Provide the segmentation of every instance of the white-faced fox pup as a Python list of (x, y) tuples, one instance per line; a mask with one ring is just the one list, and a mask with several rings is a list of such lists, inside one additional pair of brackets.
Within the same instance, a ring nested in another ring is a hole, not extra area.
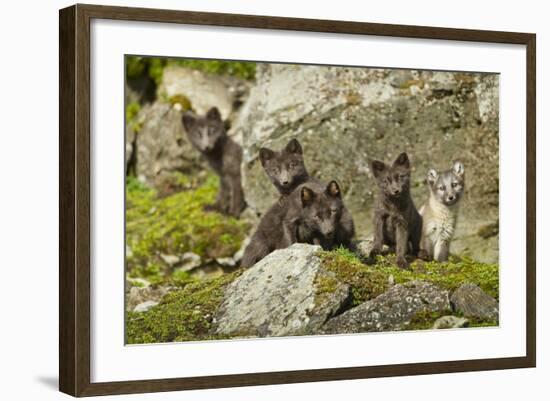
[(214, 204), (207, 206), (207, 209), (215, 210), (233, 216), (238, 217), (245, 207), (244, 197), (241, 182), (241, 172), (242, 150), (240, 146), (227, 136), (225, 126), (216, 107), (210, 109), (204, 117), (199, 117), (190, 111), (183, 114), (182, 121), (189, 138), (194, 147), (203, 154), (211, 167), (220, 178), (220, 189)]
[[(307, 185), (317, 194), (323, 194), (327, 186), (317, 179), (309, 175), (304, 162), (302, 147), (298, 140), (292, 139), (288, 143), (281, 151), (274, 151), (265, 147), (260, 149), (260, 160), (267, 175), (277, 189), (282, 197), (287, 196), (297, 189)], [(354, 223), (350, 213), (343, 203), (338, 185), (336, 184), (338, 188), (338, 202), (342, 203), (342, 208), (338, 215), (338, 223), (332, 240), (322, 244), (325, 249), (331, 249), (338, 246), (342, 246), (351, 247), (355, 231)]]
[(423, 220), (423, 224), (421, 244), (421, 251), (418, 255), (424, 259), (433, 260), (440, 262), (448, 261), (450, 249), (450, 244), (454, 234), (458, 213), (459, 205), (464, 189), (465, 182), (464, 167), (462, 163), (457, 161), (453, 165), (451, 169), (440, 173), (433, 169), (428, 171), (427, 181), (430, 192), (429, 200), (424, 204), (420, 210)]
[(241, 267), (250, 267), (276, 249), (286, 248), (292, 244), (298, 242), (321, 245), (324, 249), (330, 249), (338, 243), (339, 239), (337, 238), (341, 215), (344, 209), (339, 186), (335, 181), (331, 181), (326, 187), (321, 189), (318, 185), (303, 184), (289, 195), (281, 197), (268, 211), (261, 220), (258, 227), (244, 253), (241, 263)]
[(384, 244), (391, 247), (395, 246), (397, 265), (402, 268), (408, 268), (406, 254), (410, 252), (414, 255), (418, 254), (422, 227), (422, 219), (415, 206), (410, 194), (410, 162), (406, 153), (401, 153), (391, 166), (377, 160), (372, 161), (371, 168), (379, 188), (379, 195), (375, 204), (374, 213), (374, 240), (371, 255), (379, 254)]

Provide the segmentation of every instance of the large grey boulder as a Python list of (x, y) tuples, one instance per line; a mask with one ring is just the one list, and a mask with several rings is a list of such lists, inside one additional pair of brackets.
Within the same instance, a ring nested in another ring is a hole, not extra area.
[[(193, 174), (203, 170), (206, 166), (199, 152), (192, 147), (182, 123), (182, 113), (189, 107), (199, 114), (205, 114), (212, 106), (219, 109), (223, 119), (231, 120), (248, 94), (250, 83), (234, 77), (224, 77), (205, 73), (196, 70), (175, 66), (168, 66), (163, 71), (163, 78), (157, 89), (157, 100), (143, 105), (131, 123), (127, 124), (125, 137), (126, 165), (145, 183), (160, 188), (166, 184), (166, 179), (173, 172), (181, 172), (185, 174)], [(182, 99), (187, 99), (188, 104), (182, 105)]]
[(175, 96), (183, 96), (188, 99), (193, 110), (200, 115), (204, 114), (212, 107), (217, 107), (221, 115), (224, 120), (230, 119), (238, 103), (242, 102), (249, 89), (249, 83), (243, 80), (233, 77), (208, 74), (201, 71), (177, 66), (169, 66), (164, 68), (162, 81), (158, 88), (158, 92), (161, 97), (167, 98), (171, 98)]
[(497, 321), (499, 317), (499, 307), (498, 303), (494, 298), (487, 294), (475, 284), (465, 283), (454, 291), (450, 299), (454, 310), (463, 314), (464, 316)]
[(323, 328), (323, 332), (333, 334), (389, 331), (402, 330), (416, 314), (424, 312), (441, 312), (448, 311), (450, 307), (448, 292), (430, 283), (422, 281), (412, 281), (405, 284), (398, 284), (393, 286), (386, 292), (371, 300), (365, 302), (329, 320)]
[[(331, 273), (321, 269), (321, 260), (315, 255), (320, 251), (321, 247), (305, 244), (295, 244), (288, 248), (275, 251), (247, 270), (226, 288), (224, 299), (216, 314), (214, 324), (216, 333), (237, 336), (283, 336), (311, 334), (317, 332), (320, 327), (350, 301), (351, 297), (349, 286), (339, 282)], [(331, 291), (323, 292), (328, 286)]]
[[(192, 173), (204, 168), (205, 164), (201, 160), (200, 153), (194, 149), (188, 139), (181, 120), (182, 112), (170, 104), (158, 101), (154, 103), (145, 105), (136, 116), (137, 120), (141, 122), (141, 126), (135, 136), (133, 148), (136, 153), (135, 170), (137, 177), (141, 180), (151, 185), (158, 185), (165, 175), (175, 171), (187, 173)], [(127, 135), (127, 140), (131, 137)]]
[(404, 150), (409, 153), (413, 167), (412, 182), (413, 197), (419, 207), (427, 198), (428, 192), (423, 181), (429, 168), (448, 169), (454, 159), (460, 159), (466, 166), (468, 181), (453, 248), (454, 252), (469, 255), (483, 261), (494, 262), (498, 256), (498, 235), (483, 241), (475, 234), (480, 227), (498, 221), (498, 75), (418, 71), (409, 71), (338, 67), (258, 64), (255, 84), (235, 123), (234, 132), (242, 137), (244, 150), (243, 181), (248, 205), (259, 213), (265, 212), (277, 195), (270, 181), (266, 178), (258, 159), (258, 149), (263, 146), (280, 149), (292, 138), (298, 138), (303, 145), (305, 161), (310, 173), (325, 181), (336, 178), (343, 190), (345, 201), (355, 219), (358, 236), (365, 237), (372, 233), (372, 206), (376, 188), (368, 162), (373, 158), (391, 160)]

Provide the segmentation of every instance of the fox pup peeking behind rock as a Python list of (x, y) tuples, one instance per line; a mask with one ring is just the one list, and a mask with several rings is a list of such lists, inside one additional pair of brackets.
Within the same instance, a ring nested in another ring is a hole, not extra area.
[(220, 188), (215, 203), (206, 208), (218, 211), (233, 216), (238, 217), (245, 207), (244, 197), (241, 182), (241, 172), (242, 150), (240, 146), (227, 136), (226, 130), (220, 114), (217, 108), (213, 107), (208, 111), (204, 117), (199, 117), (191, 112), (186, 112), (182, 118), (183, 124), (190, 140), (194, 147), (202, 153), (211, 167), (220, 178)]
[(402, 268), (408, 268), (406, 254), (410, 252), (414, 255), (418, 254), (422, 227), (422, 219), (415, 206), (410, 194), (410, 162), (406, 153), (401, 153), (391, 166), (377, 160), (372, 161), (371, 168), (379, 188), (379, 195), (374, 207), (374, 240), (371, 255), (379, 254), (384, 244), (391, 247), (395, 246), (397, 265)]
[(322, 188), (314, 183), (305, 184), (288, 195), (280, 198), (268, 211), (262, 218), (249, 244), (246, 248), (241, 263), (241, 267), (250, 267), (275, 250), (285, 248), (297, 242), (321, 245), (324, 249), (329, 249), (339, 244), (341, 240), (338, 236), (341, 216), (344, 209), (339, 186), (335, 181), (331, 181), (327, 186)]
[[(298, 140), (292, 138), (281, 151), (274, 151), (265, 147), (261, 148), (259, 154), (261, 163), (267, 175), (282, 196), (280, 200), (284, 197), (289, 195), (306, 184), (316, 195), (323, 195), (328, 193), (324, 190), (328, 187), (315, 177), (310, 176), (305, 166), (302, 147)], [(337, 189), (337, 196), (332, 198), (330, 202), (341, 204), (338, 208), (339, 212), (336, 216), (338, 219), (333, 237), (330, 241), (326, 241), (321, 244), (326, 249), (331, 249), (338, 246), (352, 247), (352, 238), (355, 234), (354, 223), (350, 213), (343, 203), (338, 185), (333, 180), (334, 184), (333, 189)], [(303, 242), (312, 243), (308, 240), (303, 239), (299, 242)], [(307, 238), (304, 234), (303, 238)]]
[(427, 180), (430, 192), (429, 200), (424, 204), (420, 210), (423, 220), (423, 228), (419, 256), (424, 259), (444, 262), (448, 260), (450, 248), (450, 244), (453, 237), (457, 219), (459, 205), (464, 189), (464, 167), (462, 163), (457, 161), (453, 165), (451, 169), (440, 173), (433, 169), (429, 170)]

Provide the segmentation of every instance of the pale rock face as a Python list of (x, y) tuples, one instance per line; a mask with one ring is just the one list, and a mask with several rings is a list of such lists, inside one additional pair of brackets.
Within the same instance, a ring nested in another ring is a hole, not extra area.
[(324, 278), (336, 280), (331, 273), (322, 269), (320, 259), (315, 255), (322, 249), (318, 246), (303, 244), (295, 244), (288, 248), (275, 251), (247, 270), (226, 288), (224, 299), (215, 317), (215, 333), (242, 336), (289, 336), (315, 333), (329, 318), (337, 313), (350, 300), (350, 290), (348, 285), (336, 281), (334, 290), (326, 296), (318, 297), (318, 282)]
[(430, 283), (422, 281), (413, 281), (408, 283), (394, 285), (386, 292), (373, 299), (367, 301), (329, 320), (323, 328), (323, 333), (334, 334), (402, 330), (418, 312), (442, 312), (450, 310), (450, 305), (448, 292)]
[(453, 251), (471, 256), (480, 261), (493, 262), (498, 261), (498, 235), (482, 242), (474, 234), (483, 226), (498, 220), (498, 77), (494, 75), (440, 72), (259, 64), (257, 70), (256, 81), (232, 128), (233, 133), (242, 138), (244, 157), (242, 168), (243, 182), (247, 204), (257, 213), (264, 213), (277, 197), (276, 190), (266, 177), (258, 158), (258, 149), (265, 146), (279, 151), (292, 138), (298, 139), (303, 147), (306, 166), (311, 174), (324, 181), (337, 180), (342, 189), (346, 205), (354, 217), (359, 238), (372, 234), (372, 206), (377, 190), (369, 165), (371, 159), (389, 160), (406, 150), (411, 157), (412, 171), (412, 195), (416, 205), (422, 205), (428, 198), (428, 189), (423, 181), (429, 168), (445, 169), (452, 160), (461, 160), (468, 168), (468, 189), (462, 203), (461, 217), (457, 225), (453, 242)]

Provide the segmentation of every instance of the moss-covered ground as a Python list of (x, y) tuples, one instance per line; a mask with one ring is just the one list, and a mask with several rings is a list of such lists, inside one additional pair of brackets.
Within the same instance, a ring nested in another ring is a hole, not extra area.
[(228, 257), (237, 252), (249, 230), (249, 226), (246, 222), (214, 212), (204, 210), (204, 206), (214, 202), (218, 190), (219, 178), (213, 175), (191, 179), (183, 175), (175, 174), (174, 178), (178, 191), (164, 197), (159, 196), (155, 190), (146, 186), (135, 178), (128, 176), (126, 188), (126, 217), (127, 271), (130, 277), (141, 277), (155, 283), (168, 279), (182, 282), (184, 274), (168, 277), (160, 254), (181, 255), (186, 252), (192, 252), (198, 255), (204, 260), (211, 260), (222, 257)]
[(190, 283), (182, 289), (167, 294), (160, 303), (146, 312), (141, 313), (129, 312), (126, 317), (126, 343), (135, 344), (219, 339), (224, 337), (211, 334), (212, 321), (214, 313), (222, 301), (224, 288), (239, 275), (240, 270), (217, 278)]
[[(488, 294), (499, 300), (499, 276), (498, 265), (477, 262), (470, 259), (451, 256), (450, 260), (444, 263), (416, 260), (411, 263), (410, 268), (405, 270), (398, 267), (395, 263), (395, 255), (377, 256), (374, 264), (365, 264), (356, 254), (345, 248), (341, 248), (331, 251), (322, 251), (319, 255), (325, 268), (334, 273), (339, 280), (348, 284), (352, 290), (352, 307), (375, 297), (386, 291), (390, 284), (390, 280), (397, 284), (417, 280), (422, 280), (431, 282), (451, 292), (464, 283), (472, 283), (477, 285)], [(427, 329), (432, 327), (434, 321), (441, 316), (453, 314), (451, 310), (440, 313), (422, 313), (416, 316), (404, 329), (409, 330)], [(498, 322), (475, 319), (470, 319), (469, 327), (482, 327), (498, 325)], [(329, 292), (332, 287), (328, 284), (318, 286), (318, 296), (322, 297), (324, 292)]]

